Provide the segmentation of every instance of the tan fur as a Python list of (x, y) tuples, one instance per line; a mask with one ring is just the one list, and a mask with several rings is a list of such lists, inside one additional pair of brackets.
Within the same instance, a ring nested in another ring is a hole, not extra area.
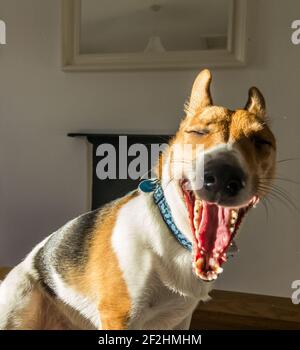
[[(250, 110), (240, 110), (232, 111), (224, 107), (214, 106), (210, 104), (211, 99), (209, 89), (209, 84), (201, 83), (197, 82), (196, 87), (200, 85), (202, 93), (204, 96), (198, 107), (193, 103), (193, 109), (189, 109), (187, 115), (181, 124), (178, 132), (172, 141), (171, 148), (174, 143), (193, 145), (193, 160), (196, 156), (196, 145), (203, 145), (205, 151), (219, 144), (229, 142), (236, 146), (241, 152), (254, 182), (251, 186), (255, 189), (259, 187), (260, 182), (263, 182), (263, 187), (268, 186), (272, 181), (275, 171), (275, 161), (276, 145), (275, 138), (267, 124), (265, 117), (265, 102), (260, 92), (255, 88), (250, 89), (248, 103)], [(253, 141), (254, 136), (269, 141), (272, 147), (263, 146), (258, 150)], [(208, 130), (208, 135), (199, 135), (194, 131), (200, 131), (203, 130)], [(267, 192), (260, 189), (259, 194), (264, 196)], [(192, 96), (200, 95), (192, 92)], [(207, 90), (202, 90), (204, 85)], [(191, 111), (196, 111), (193, 115)], [(209, 77), (209, 83), (211, 78)]]
[(35, 329), (44, 330), (71, 330), (77, 328), (69, 320), (71, 318), (66, 317), (62, 309), (64, 306), (59, 309), (58, 303), (62, 304), (61, 302), (57, 302), (48, 295), (37, 281), (31, 280), (30, 291), (24, 290), (30, 295), (29, 299), (24, 307), (14, 313), (9, 319), (6, 328), (10, 330), (37, 330)]
[[(197, 78), (194, 84), (190, 103), (187, 109), (187, 115), (182, 122), (176, 135), (170, 142), (168, 151), (160, 157), (157, 169), (157, 176), (161, 179), (163, 163), (173, 160), (172, 150), (175, 143), (194, 145), (203, 145), (205, 150), (221, 144), (231, 144), (239, 149), (245, 161), (253, 182), (252, 186), (260, 196), (265, 194), (263, 190), (258, 191), (260, 181), (263, 180), (265, 185), (271, 183), (275, 170), (275, 154), (276, 148), (275, 139), (265, 120), (265, 104), (262, 94), (255, 88), (250, 89), (248, 101), (245, 109), (233, 111), (223, 107), (213, 106), (209, 88), (211, 80), (211, 73), (205, 69)], [(138, 190), (106, 206), (100, 211), (93, 229), (87, 250), (87, 258), (84, 266), (68, 266), (61, 277), (66, 284), (82, 295), (90, 299), (98, 308), (101, 321), (101, 329), (108, 330), (126, 329), (132, 310), (132, 303), (126, 283), (116, 255), (112, 246), (112, 235), (119, 213), (123, 206), (138, 195)], [(74, 329), (74, 325), (67, 320), (71, 320), (78, 327), (82, 321), (77, 322), (75, 310), (69, 308), (62, 302), (56, 301), (50, 297), (36, 281), (31, 281), (23, 296), (30, 295), (24, 308), (14, 315), (8, 328), (13, 329)], [(256, 137), (266, 140), (271, 144), (258, 147), (252, 140)], [(202, 130), (208, 130), (203, 136), (196, 133)], [(196, 158), (196, 148), (195, 146), (192, 156)]]
[(128, 320), (131, 307), (131, 302), (127, 288), (115, 254), (112, 247), (111, 240), (112, 233), (117, 217), (119, 211), (124, 205), (137, 196), (138, 192), (136, 191), (107, 206), (101, 211), (90, 246), (89, 253), (89, 258), (83, 273), (79, 275), (77, 271), (71, 271), (67, 277), (68, 282), (77, 290), (87, 295), (96, 301), (99, 307), (99, 312), (101, 316), (102, 329), (125, 329)]
[[(172, 148), (175, 143), (195, 145), (202, 144), (206, 150), (219, 144), (230, 143), (238, 147), (243, 155), (249, 170), (253, 174), (254, 188), (258, 186), (260, 178), (271, 178), (265, 182), (270, 183), (275, 170), (275, 139), (264, 118), (265, 114), (265, 106), (263, 98), (257, 89), (250, 90), (247, 105), (249, 109), (232, 111), (223, 107), (213, 106), (209, 88), (211, 77), (210, 71), (204, 70), (197, 78), (194, 85), (189, 106), (187, 108), (187, 115), (181, 124), (179, 130), (174, 138), (169, 143), (169, 150), (160, 158), (157, 169), (157, 173), (160, 179), (162, 166), (167, 160), (172, 160)], [(103, 329), (125, 329), (130, 315), (131, 307), (131, 302), (127, 287), (111, 244), (111, 236), (120, 209), (135, 196), (137, 192), (123, 198), (104, 209), (99, 217), (90, 247), (88, 261), (83, 273), (79, 274), (75, 271), (68, 275), (68, 281), (73, 287), (97, 301)], [(253, 137), (259, 136), (271, 143), (271, 147), (262, 146), (259, 150), (253, 141)], [(204, 135), (198, 135), (195, 131), (207, 129), (208, 133)]]

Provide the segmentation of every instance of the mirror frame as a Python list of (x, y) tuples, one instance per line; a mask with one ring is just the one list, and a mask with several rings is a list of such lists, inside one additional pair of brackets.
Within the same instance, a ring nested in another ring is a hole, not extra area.
[(203, 67), (213, 68), (220, 67), (230, 67), (245, 66), (246, 62), (247, 24), (247, 14), (248, 0), (231, 0), (230, 4), (227, 48), (218, 50), (178, 51), (166, 52), (162, 54), (150, 53), (128, 53), (84, 54), (80, 53), (80, 34), (81, 12), (81, 0), (62, 0), (62, 67), (64, 71), (103, 71), (126, 70), (181, 69), (199, 69)]

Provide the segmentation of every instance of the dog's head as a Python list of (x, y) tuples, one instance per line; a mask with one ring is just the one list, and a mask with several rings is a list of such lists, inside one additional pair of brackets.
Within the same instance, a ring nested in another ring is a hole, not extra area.
[[(222, 270), (221, 266), (226, 260), (226, 253), (247, 211), (258, 202), (260, 198), (267, 193), (275, 171), (276, 146), (274, 137), (267, 124), (264, 98), (257, 88), (251, 88), (245, 108), (233, 111), (226, 108), (213, 105), (210, 90), (211, 74), (207, 69), (199, 74), (194, 83), (189, 103), (186, 108), (186, 115), (172, 144), (174, 151), (174, 145), (193, 145), (192, 157), (186, 160), (185, 152), (179, 153), (171, 152), (172, 169), (178, 169), (178, 164), (185, 164), (182, 178), (178, 180), (189, 214), (194, 240), (194, 266), (196, 274), (204, 280), (214, 280)], [(195, 174), (190, 169), (195, 169), (196, 162), (203, 162), (202, 187), (195, 183)], [(197, 149), (196, 145), (201, 145), (201, 155)]]

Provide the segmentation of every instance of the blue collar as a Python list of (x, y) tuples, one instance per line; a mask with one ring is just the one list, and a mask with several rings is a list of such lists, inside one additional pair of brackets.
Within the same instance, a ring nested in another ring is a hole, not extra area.
[(153, 196), (155, 204), (157, 205), (159, 209), (164, 221), (173, 235), (182, 246), (191, 252), (192, 250), (192, 243), (183, 235), (174, 222), (169, 206), (165, 198), (163, 190), (158, 179), (148, 179), (143, 181), (139, 184), (139, 188), (142, 192), (149, 193), (153, 192)]

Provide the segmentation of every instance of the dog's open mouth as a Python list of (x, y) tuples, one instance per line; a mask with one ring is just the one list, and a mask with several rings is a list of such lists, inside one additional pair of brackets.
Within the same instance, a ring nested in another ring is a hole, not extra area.
[(192, 230), (194, 238), (193, 247), (193, 263), (195, 274), (203, 280), (208, 281), (215, 280), (219, 274), (223, 272), (222, 265), (226, 262), (228, 249), (233, 240), (246, 213), (252, 207), (258, 202), (258, 197), (254, 196), (245, 207), (236, 209), (227, 207), (223, 207), (217, 204), (207, 202), (196, 198), (194, 192), (185, 189), (185, 185), (182, 188), (185, 201), (189, 215)]

